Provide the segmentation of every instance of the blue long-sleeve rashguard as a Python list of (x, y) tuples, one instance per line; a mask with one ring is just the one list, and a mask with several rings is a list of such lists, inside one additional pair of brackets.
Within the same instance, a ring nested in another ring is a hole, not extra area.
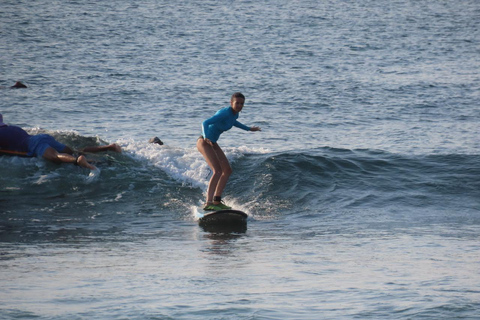
[(234, 126), (250, 132), (250, 127), (247, 126), (237, 121), (239, 114), (234, 112), (231, 107), (226, 107), (221, 109), (213, 116), (202, 123), (202, 134), (204, 138), (208, 139), (213, 142), (216, 143), (222, 133), (230, 129)]

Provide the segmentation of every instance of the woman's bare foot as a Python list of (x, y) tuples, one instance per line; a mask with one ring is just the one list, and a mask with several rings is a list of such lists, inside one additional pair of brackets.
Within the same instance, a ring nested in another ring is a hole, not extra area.
[(85, 156), (81, 155), (77, 158), (77, 164), (82, 167), (85, 168), (92, 170), (96, 170), (97, 168), (89, 163), (88, 162)]

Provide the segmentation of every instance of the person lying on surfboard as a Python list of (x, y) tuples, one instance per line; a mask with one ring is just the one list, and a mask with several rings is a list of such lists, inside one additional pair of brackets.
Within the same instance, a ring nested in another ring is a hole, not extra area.
[[(2, 114), (0, 114), (0, 152), (7, 154), (21, 156), (38, 157), (42, 157), (47, 160), (56, 163), (70, 163), (92, 170), (96, 170), (95, 166), (89, 163), (84, 155), (74, 156), (74, 150), (67, 146), (57, 141), (51, 136), (47, 134), (30, 135), (24, 130), (17, 126), (11, 126), (4, 123)], [(104, 146), (97, 146), (87, 147), (77, 152), (87, 152), (93, 153), (107, 151), (121, 152), (121, 148), (116, 143)]]
[(241, 92), (236, 92), (231, 96), (230, 106), (219, 110), (216, 114), (202, 123), (202, 134), (197, 141), (197, 148), (203, 156), (213, 173), (208, 185), (206, 202), (203, 208), (205, 210), (223, 210), (232, 208), (222, 202), (221, 197), (232, 170), (228, 160), (223, 151), (218, 144), (217, 141), (222, 133), (230, 129), (234, 126), (247, 131), (261, 131), (261, 128), (255, 126), (249, 127), (236, 120), (244, 107), (245, 97)]

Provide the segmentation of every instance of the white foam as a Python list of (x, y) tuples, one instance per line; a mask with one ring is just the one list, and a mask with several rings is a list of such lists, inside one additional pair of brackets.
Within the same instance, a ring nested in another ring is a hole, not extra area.
[(6, 156), (0, 156), (0, 164), (5, 167), (10, 166), (15, 166), (22, 167), (30, 165), (36, 165), (38, 161), (38, 159), (37, 158), (29, 157)]
[(101, 172), (102, 171), (98, 168), (95, 169), (90, 171), (89, 175), (85, 178), (86, 183), (91, 183), (98, 180)]
[(45, 183), (55, 178), (60, 177), (60, 174), (56, 172), (51, 172), (47, 174), (42, 174), (38, 173), (35, 178), (37, 178), (34, 184), (40, 185)]
[[(168, 176), (181, 183), (206, 190), (208, 183), (208, 178), (210, 174), (210, 170), (205, 160), (195, 147), (187, 148), (176, 147), (164, 145), (162, 146), (145, 142), (138, 142), (133, 140), (122, 140), (117, 142), (125, 152), (129, 152), (135, 158), (141, 160), (146, 160), (151, 164), (163, 170)], [(231, 164), (248, 153), (260, 153), (269, 152), (264, 149), (253, 149), (243, 146), (232, 148), (225, 148), (224, 151)]]
[(203, 210), (201, 210), (200, 211), (199, 206), (191, 206), (191, 211), (194, 218), (194, 220), (198, 220), (204, 216)]

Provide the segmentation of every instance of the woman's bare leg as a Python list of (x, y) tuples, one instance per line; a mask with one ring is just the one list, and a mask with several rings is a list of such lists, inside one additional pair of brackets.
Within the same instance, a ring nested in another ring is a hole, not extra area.
[(216, 154), (212, 146), (207, 143), (204, 139), (197, 139), (197, 148), (201, 154), (202, 154), (213, 173), (210, 179), (207, 191), (207, 196), (206, 203), (212, 203), (214, 194), (217, 187), (218, 182), (221, 176), (221, 166), (218, 159)]
[[(228, 160), (223, 151), (218, 145), (219, 144), (215, 144), (213, 148), (215, 152), (219, 165), (220, 163), (221, 169), (221, 175), (216, 187), (214, 194), (214, 197), (221, 197), (225, 188), (229, 178), (232, 172), (232, 170)], [(220, 203), (220, 201), (213, 201), (215, 205), (216, 204)]]
[(83, 155), (79, 156), (78, 159), (74, 156), (70, 154), (66, 153), (58, 153), (54, 148), (50, 147), (48, 148), (47, 148), (42, 157), (46, 159), (46, 160), (51, 161), (55, 163), (68, 163), (77, 164), (82, 167), (87, 168), (91, 170), (95, 170), (97, 168), (89, 163)]

